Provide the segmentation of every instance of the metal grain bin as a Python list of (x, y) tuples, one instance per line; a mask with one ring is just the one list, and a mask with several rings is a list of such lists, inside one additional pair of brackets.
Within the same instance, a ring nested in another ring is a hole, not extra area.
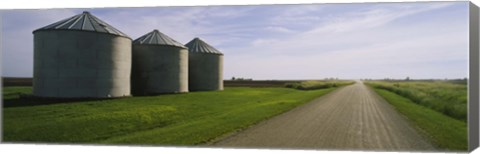
[(194, 39), (185, 45), (189, 51), (189, 91), (202, 91), (223, 90), (223, 54), (219, 51), (205, 42), (198, 38), (194, 38)]
[(100, 98), (130, 96), (131, 53), (132, 41), (128, 36), (94, 16), (87, 12), (82, 13), (33, 31), (34, 37), (34, 70), (33, 95), (41, 97), (78, 98)]
[(157, 30), (153, 30), (152, 32), (148, 33), (133, 41), (132, 79), (132, 94), (137, 95), (150, 95), (166, 93), (179, 93), (188, 92), (188, 51), (185, 46)]

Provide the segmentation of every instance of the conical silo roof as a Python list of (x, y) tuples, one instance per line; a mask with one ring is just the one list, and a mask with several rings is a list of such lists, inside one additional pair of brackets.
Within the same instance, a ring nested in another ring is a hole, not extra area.
[(178, 42), (166, 35), (162, 33), (155, 29), (151, 32), (144, 35), (138, 38), (133, 41), (133, 44), (139, 44), (158, 45), (163, 45), (174, 46), (183, 48), (187, 48), (184, 45)]
[(41, 28), (34, 31), (47, 30), (72, 30), (89, 31), (112, 34), (129, 38), (127, 35), (120, 31), (103, 21), (94, 16), (85, 10), (82, 14), (79, 14), (69, 18), (60, 21)]
[(220, 51), (211, 46), (202, 40), (197, 37), (192, 40), (185, 45), (189, 50), (189, 52), (194, 53), (204, 53), (213, 54), (217, 54), (224, 55)]

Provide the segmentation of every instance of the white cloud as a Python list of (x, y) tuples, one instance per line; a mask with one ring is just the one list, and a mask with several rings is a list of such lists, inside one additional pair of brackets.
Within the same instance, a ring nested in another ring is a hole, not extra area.
[[(111, 13), (101, 16), (105, 20), (131, 36), (133, 40), (154, 29), (156, 29), (170, 36), (180, 42), (186, 43), (195, 37), (201, 36), (210, 41), (209, 43), (215, 44), (217, 45), (229, 40), (227, 37), (221, 38), (209, 36), (209, 34), (221, 32), (228, 35), (237, 34), (233, 32), (241, 30), (241, 28), (237, 25), (219, 25), (213, 22), (228, 19), (234, 19), (247, 14), (251, 7), (171, 7), (163, 7), (154, 9), (150, 8), (146, 11), (139, 8), (135, 10), (111, 11)], [(124, 20), (129, 18), (128, 22)]]
[[(446, 8), (447, 4), (435, 4), (425, 7), (407, 7), (403, 6), (393, 9), (372, 8), (364, 10), (363, 12), (347, 13), (329, 21), (320, 23), (316, 28), (287, 37), (271, 39), (267, 38), (260, 38), (252, 41), (253, 46), (241, 49), (233, 50), (244, 54), (242, 58), (249, 59), (247, 63), (232, 67), (233, 72), (241, 72), (242, 76), (260, 79), (271, 79), (273, 75), (288, 79), (296, 79), (334, 77), (351, 78), (360, 78), (369, 77), (381, 78), (389, 76), (400, 78), (408, 76), (422, 78), (467, 77), (468, 39), (468, 30), (465, 16), (461, 16), (461, 19), (454, 21), (429, 21), (425, 19), (417, 21), (411, 21), (407, 24), (397, 25), (391, 23), (398, 19), (437, 9)], [(232, 60), (233, 65), (241, 61)], [(440, 27), (437, 25), (445, 25)]]
[(415, 7), (408, 4), (404, 5), (400, 4), (396, 7), (387, 9), (383, 7), (375, 8), (361, 12), (353, 12), (345, 14), (344, 17), (337, 17), (325, 23), (324, 25), (314, 29), (309, 32), (316, 33), (336, 33), (340, 32), (344, 33), (361, 30), (365, 29), (372, 28), (384, 25), (399, 18), (415, 14), (445, 7), (451, 5), (451, 3), (438, 3), (422, 7)]
[(280, 13), (275, 16), (271, 18), (272, 24), (276, 25), (291, 24), (297, 24), (306, 25), (314, 23), (320, 21), (324, 18), (329, 17), (322, 14), (327, 12), (322, 12), (323, 8), (324, 8), (330, 5), (326, 4), (322, 5), (315, 4), (317, 5), (294, 5), (284, 6), (287, 8), (281, 8), (283, 9)]
[(267, 45), (276, 41), (275, 39), (257, 39), (251, 43), (253, 44), (251, 45), (256, 46), (263, 46)]
[(294, 31), (284, 27), (278, 26), (269, 26), (265, 28), (265, 30), (274, 32), (287, 33), (292, 33), (296, 31)]

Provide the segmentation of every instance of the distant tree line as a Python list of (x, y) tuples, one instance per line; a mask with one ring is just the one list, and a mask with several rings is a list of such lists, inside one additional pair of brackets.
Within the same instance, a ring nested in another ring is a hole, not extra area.
[(411, 78), (407, 76), (405, 79), (396, 79), (392, 78), (376, 79), (372, 79), (368, 78), (360, 79), (361, 80), (368, 81), (375, 80), (392, 81), (398, 82), (399, 81), (428, 81), (432, 82), (435, 81), (439, 81), (443, 80), (447, 82), (463, 84), (466, 84), (468, 80), (468, 78), (467, 77), (461, 78), (456, 78), (450, 79), (446, 78), (442, 79), (411, 79)]
[(236, 77), (232, 77), (231, 80), (234, 81), (251, 81), (254, 79), (250, 78)]
[(338, 80), (338, 77), (333, 78), (335, 77), (333, 77), (329, 77), (331, 78), (326, 78), (323, 80)]
[(437, 81), (441, 80), (450, 81), (466, 81), (469, 79), (465, 77), (463, 78), (456, 78), (448, 79), (450, 78), (438, 79), (411, 79), (411, 78), (407, 76), (405, 79), (386, 78), (380, 79), (372, 79), (368, 78), (360, 79), (361, 80), (369, 81), (373, 80), (377, 80), (392, 81)]

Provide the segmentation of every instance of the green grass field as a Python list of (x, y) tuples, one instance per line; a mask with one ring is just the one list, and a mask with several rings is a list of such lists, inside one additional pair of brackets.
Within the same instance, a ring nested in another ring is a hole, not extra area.
[(337, 87), (348, 85), (355, 83), (354, 81), (340, 80), (310, 80), (308, 81), (294, 82), (290, 82), (285, 84), (285, 87), (290, 88), (292, 88), (302, 90), (311, 90), (328, 88)]
[(22, 94), (30, 94), (32, 90), (32, 88), (30, 87), (24, 87), (21, 86), (17, 87), (13, 87), (3, 88), (2, 91), (3, 100), (9, 100), (18, 99), (21, 93)]
[[(240, 130), (265, 119), (279, 114), (334, 90), (333, 88), (305, 91), (287, 88), (248, 88), (244, 87), (234, 88), (227, 88), (223, 91), (207, 92), (193, 92), (185, 94), (175, 94), (145, 97), (133, 97), (118, 99), (78, 102), (61, 104), (3, 108), (3, 141), (8, 142), (76, 143), (132, 144), (153, 145), (194, 145), (208, 142), (222, 135)], [(17, 98), (9, 93), (31, 93), (31, 88), (7, 87), (3, 89), (5, 98), (15, 99)]]
[[(425, 135), (435, 143), (439, 148), (453, 150), (467, 150), (468, 145), (467, 132), (467, 124), (463, 119), (454, 117), (443, 112), (445, 110), (438, 110), (438, 106), (458, 106), (464, 104), (466, 113), (466, 102), (462, 102), (467, 96), (466, 87), (463, 89), (464, 84), (455, 84), (447, 82), (403, 82), (399, 83), (374, 81), (375, 82), (368, 81), (367, 84), (374, 88), (374, 90), (391, 104), (401, 113), (407, 117), (421, 133)], [(415, 100), (421, 100), (424, 102), (415, 102)], [(416, 97), (413, 99), (409, 97)]]
[(467, 86), (466, 82), (460, 83), (453, 83), (449, 81), (441, 81), (437, 80), (435, 81), (382, 81), (366, 82), (366, 84), (376, 88), (382, 89), (390, 91), (407, 98), (411, 100), (415, 103), (437, 111), (456, 119), (461, 120), (466, 122), (467, 118)]

